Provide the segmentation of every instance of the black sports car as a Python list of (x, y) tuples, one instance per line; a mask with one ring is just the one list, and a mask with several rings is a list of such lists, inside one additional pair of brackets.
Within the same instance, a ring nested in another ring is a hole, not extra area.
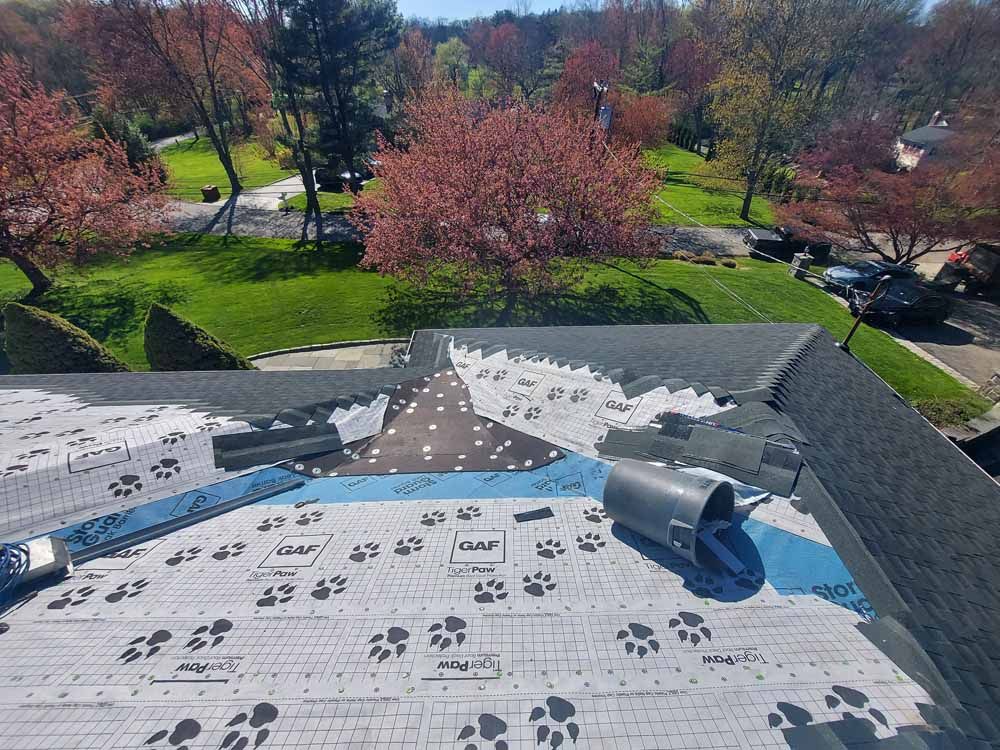
[(887, 275), (895, 279), (914, 280), (918, 278), (917, 272), (908, 267), (882, 261), (864, 260), (845, 265), (829, 267), (823, 274), (824, 281), (842, 296), (848, 296), (849, 290), (853, 288), (869, 292), (874, 289), (879, 279)]
[[(940, 323), (946, 320), (951, 310), (951, 299), (909, 279), (892, 279), (888, 283), (885, 293), (878, 297), (867, 310), (866, 319), (873, 319), (892, 324), (913, 323)], [(847, 293), (851, 314), (856, 316), (871, 297), (872, 293), (853, 286)]]

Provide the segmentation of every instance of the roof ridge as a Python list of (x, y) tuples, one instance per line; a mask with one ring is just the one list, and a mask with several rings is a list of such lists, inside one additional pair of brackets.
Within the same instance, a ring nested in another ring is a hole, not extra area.
[(764, 388), (771, 392), (773, 399), (780, 403), (786, 392), (785, 384), (790, 375), (795, 372), (804, 359), (814, 350), (826, 333), (825, 329), (817, 324), (810, 324), (795, 340), (790, 343), (772, 363), (765, 367), (758, 379), (758, 387)]

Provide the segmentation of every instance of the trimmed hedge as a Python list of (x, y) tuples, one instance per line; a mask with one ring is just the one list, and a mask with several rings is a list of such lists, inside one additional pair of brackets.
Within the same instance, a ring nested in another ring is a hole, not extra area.
[(4, 309), (6, 336), (6, 350), (13, 374), (81, 373), (88, 372), (127, 372), (130, 368), (86, 332), (59, 316), (35, 307), (12, 302), (7, 304)]
[(216, 337), (160, 304), (155, 303), (150, 306), (145, 322), (144, 349), (152, 370), (161, 371), (241, 370), (255, 370), (254, 365)]

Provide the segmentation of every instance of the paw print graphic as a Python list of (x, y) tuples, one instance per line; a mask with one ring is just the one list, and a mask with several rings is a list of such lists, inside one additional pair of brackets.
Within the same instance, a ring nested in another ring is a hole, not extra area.
[(61, 594), (58, 598), (49, 603), (47, 609), (58, 610), (63, 609), (68, 606), (77, 606), (86, 602), (89, 597), (97, 590), (92, 587), (86, 586), (73, 589), (69, 589)]
[(578, 549), (585, 552), (596, 552), (599, 548), (603, 548), (607, 543), (601, 538), (600, 534), (589, 532), (581, 536), (576, 537)]
[(126, 598), (133, 598), (139, 596), (148, 586), (150, 582), (146, 579), (140, 579), (136, 581), (122, 584), (116, 587), (116, 589), (105, 597), (105, 601), (109, 603), (116, 603)]
[(474, 588), (476, 592), (474, 599), (477, 603), (493, 603), (507, 598), (509, 592), (504, 590), (505, 586), (503, 581), (492, 579), (485, 582), (477, 582)]
[(324, 515), (324, 511), (314, 510), (314, 511), (302, 513), (295, 522), (298, 525), (303, 526), (307, 526), (322, 519)]
[(68, 429), (55, 434), (54, 437), (58, 438), (62, 438), (67, 437), (84, 432), (86, 430), (83, 428), (76, 428), (72, 429)]
[(156, 420), (160, 417), (154, 413), (149, 415), (141, 416), (133, 420), (133, 424), (140, 424), (145, 423)]
[(536, 543), (536, 554), (541, 557), (547, 559), (555, 559), (556, 556), (564, 554), (566, 550), (558, 540), (554, 540), (550, 538), (542, 542), (542, 541)]
[(19, 440), (26, 441), (37, 440), (44, 436), (49, 434), (49, 431), (41, 431), (39, 432), (27, 433), (21, 436)]
[(386, 633), (378, 633), (368, 640), (368, 644), (375, 644), (371, 649), (368, 656), (381, 662), (395, 654), (396, 659), (405, 652), (407, 646), (406, 642), (409, 636), (409, 632), (401, 627), (389, 627)]
[(227, 559), (236, 557), (244, 553), (247, 546), (246, 543), (239, 542), (221, 545), (217, 551), (212, 554), (212, 558), (218, 561), (222, 561)]
[(185, 562), (196, 560), (202, 551), (202, 547), (193, 547), (188, 549), (179, 551), (165, 561), (165, 565), (173, 567)]
[(180, 462), (175, 458), (161, 458), (159, 462), (149, 467), (149, 473), (158, 479), (168, 479), (181, 473), (181, 469)]
[(420, 524), (430, 527), (434, 526), (445, 521), (446, 515), (444, 511), (433, 511), (422, 514)]
[(527, 409), (523, 415), (525, 420), (530, 421), (536, 419), (540, 416), (542, 411), (540, 406), (532, 406)]
[(595, 506), (583, 511), (583, 517), (588, 521), (594, 523), (601, 523), (608, 518), (606, 513), (602, 507)]
[(261, 532), (267, 532), (273, 529), (279, 529), (289, 520), (283, 516), (277, 516), (271, 517), (269, 516), (262, 520), (262, 522), (257, 526), (257, 530)]
[[(844, 686), (834, 685), (830, 688), (832, 693), (824, 696), (826, 706), (830, 709), (842, 708), (842, 704), (846, 704), (845, 708), (864, 710), (866, 714), (884, 727), (889, 728), (888, 718), (881, 710), (869, 706), (870, 698), (864, 692)], [(842, 714), (842, 719), (855, 719), (868, 722), (868, 718), (856, 715), (854, 711), (844, 710)], [(875, 729), (873, 724), (870, 729)]]
[[(250, 736), (253, 735), (253, 749), (259, 748), (266, 741), (270, 734), (270, 730), (266, 725), (274, 721), (278, 716), (278, 708), (269, 703), (263, 702), (254, 706), (249, 717), (245, 712), (240, 712), (226, 724), (226, 728), (233, 728), (222, 740), (220, 749), (243, 750), (250, 744)], [(244, 723), (248, 724), (249, 729), (258, 730), (254, 733), (241, 727)]]
[(477, 720), (478, 727), (472, 724), (466, 725), (459, 733), (457, 740), (464, 742), (473, 738), (477, 738), (479, 742), (470, 742), (465, 745), (465, 750), (488, 750), (488, 746), (481, 741), (492, 743), (493, 750), (508, 750), (508, 743), (499, 737), (507, 733), (508, 727), (507, 723), (493, 714), (485, 713), (479, 716)]
[(646, 656), (649, 652), (658, 653), (660, 649), (660, 645), (658, 641), (652, 638), (654, 631), (646, 625), (632, 622), (627, 624), (627, 629), (622, 629), (617, 632), (616, 639), (625, 641), (624, 648), (627, 655), (634, 654), (640, 658)]
[(482, 380), (486, 378), (491, 374), (491, 370), (487, 368), (483, 368), (485, 369), (479, 370), (476, 374), (476, 380)]
[(332, 595), (338, 595), (346, 591), (347, 577), (340, 575), (332, 577), (323, 578), (318, 581), (314, 589), (309, 595), (318, 600), (327, 600)]
[(202, 432), (210, 432), (215, 430), (221, 427), (222, 423), (218, 421), (207, 421), (196, 427), (197, 431)]
[(552, 581), (552, 576), (541, 571), (537, 571), (534, 575), (525, 575), (523, 579), (525, 592), (532, 596), (541, 597), (555, 589), (557, 584)]
[(584, 388), (574, 388), (570, 393), (569, 399), (573, 403), (581, 403), (586, 401), (590, 393), (588, 389)]
[(393, 552), (402, 556), (406, 556), (419, 551), (423, 549), (422, 537), (411, 536), (407, 538), (398, 540)]
[(198, 737), (202, 728), (198, 721), (188, 718), (178, 722), (172, 730), (164, 729), (155, 733), (144, 742), (142, 746), (155, 745), (165, 739), (176, 750), (190, 750), (186, 743)]
[(23, 461), (46, 455), (52, 451), (48, 448), (37, 448), (15, 456), (16, 460)]
[(177, 459), (169, 458), (164, 458), (150, 468), (150, 472), (157, 479), (168, 479), (180, 473), (181, 467)]
[(768, 714), (767, 720), (770, 728), (778, 728), (786, 724), (786, 723), (796, 727), (806, 726), (813, 721), (813, 715), (807, 710), (797, 705), (780, 701), (775, 704), (775, 711)]
[(41, 420), (43, 418), (37, 415), (36, 416), (26, 417), (21, 419), (14, 422), (14, 425), (22, 425), (29, 424), (33, 422)]
[(231, 631), (233, 627), (233, 623), (226, 619), (217, 619), (210, 625), (204, 625), (200, 626), (193, 631), (191, 639), (184, 645), (184, 649), (192, 653), (206, 647), (213, 648), (221, 643), (225, 639), (225, 634)]
[(567, 721), (576, 715), (576, 707), (568, 701), (557, 696), (551, 696), (546, 699), (545, 706), (537, 706), (532, 709), (529, 718), (530, 722), (541, 722), (536, 728), (536, 744), (547, 743), (548, 747), (554, 749), (561, 746), (567, 735), (575, 745), (580, 733), (579, 727), (575, 722)]
[(711, 641), (711, 630), (703, 625), (705, 619), (696, 613), (682, 611), (668, 621), (668, 626), (673, 630), (683, 624), (683, 626), (675, 631), (681, 643), (687, 642), (696, 647), (702, 640)]
[(68, 442), (67, 445), (72, 447), (76, 447), (88, 444), (96, 441), (98, 439), (94, 436), (88, 436), (80, 438)]
[(458, 519), (467, 521), (481, 516), (481, 509), (477, 506), (469, 506), (465, 507), (460, 507), (456, 514)]
[(172, 639), (172, 635), (169, 631), (160, 629), (148, 636), (141, 636), (129, 642), (129, 647), (117, 658), (122, 660), (126, 664), (141, 658), (148, 659), (160, 651), (160, 645)]
[(380, 547), (379, 543), (370, 542), (357, 545), (353, 548), (352, 554), (348, 558), (354, 562), (364, 562), (380, 555)]
[(126, 474), (119, 477), (118, 480), (109, 484), (108, 490), (111, 491), (114, 498), (126, 498), (135, 493), (141, 491), (143, 486), (139, 476)]
[(520, 410), (520, 406), (517, 404), (509, 404), (503, 409), (502, 414), (505, 418), (509, 418), (515, 416)]
[(492, 379), (496, 382), (500, 382), (504, 381), (509, 373), (507, 369), (500, 369), (493, 375)]
[(283, 584), (276, 587), (272, 586), (265, 589), (262, 597), (256, 603), (258, 607), (271, 607), (277, 604), (285, 604), (292, 600), (296, 586), (289, 584)]
[(465, 629), (467, 625), (466, 621), (458, 617), (448, 616), (443, 623), (434, 623), (427, 631), (433, 634), (430, 639), (430, 646), (442, 650), (449, 648), (453, 643), (456, 647), (461, 645), (466, 639)]
[(685, 588), (687, 588), (696, 596), (700, 598), (712, 598), (722, 594), (724, 590), (722, 583), (714, 576), (708, 573), (702, 572), (697, 572), (689, 578), (685, 580)]
[(550, 389), (547, 395), (547, 399), (551, 401), (561, 400), (565, 396), (566, 392), (565, 387), (557, 386)]
[(104, 425), (115, 424), (127, 421), (128, 418), (124, 416), (119, 416), (117, 417), (112, 417), (104, 419), (99, 423)]
[(30, 465), (26, 464), (13, 464), (8, 466), (0, 473), (0, 477), (5, 478), (27, 471)]
[(182, 431), (174, 431), (158, 437), (162, 445), (167, 446), (175, 445), (181, 441), (186, 440), (187, 434)]

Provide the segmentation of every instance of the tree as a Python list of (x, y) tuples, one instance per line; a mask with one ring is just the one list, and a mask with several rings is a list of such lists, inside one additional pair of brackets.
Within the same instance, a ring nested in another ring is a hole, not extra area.
[(593, 114), (595, 103), (594, 82), (613, 82), (617, 79), (618, 63), (614, 53), (595, 41), (589, 41), (575, 48), (566, 59), (562, 72), (554, 88), (553, 97), (555, 102), (576, 112), (587, 112)]
[(155, 303), (150, 306), (145, 322), (144, 339), (144, 349), (151, 368), (156, 371), (252, 370), (256, 369), (254, 365), (216, 337), (160, 304)]
[(359, 160), (376, 126), (370, 83), (374, 80), (375, 69), (397, 43), (400, 23), (393, 0), (288, 0), (289, 31), (299, 43), (296, 60), (308, 85), (317, 93), (310, 98), (312, 108), (319, 121), (317, 137), (319, 148), (329, 159), (329, 166), (339, 171), (338, 166), (348, 172), (351, 189), (356, 193), (360, 186), (354, 175), (359, 172)]
[(447, 41), (439, 43), (435, 48), (433, 64), (435, 77), (438, 81), (447, 82), (453, 86), (460, 89), (464, 87), (467, 79), (469, 68), (469, 48), (457, 37), (451, 37)]
[(501, 304), (498, 323), (507, 323), (520, 297), (567, 288), (589, 263), (616, 257), (644, 259), (656, 253), (656, 244), (646, 230), (656, 179), (644, 166), (638, 148), (622, 148), (613, 156), (594, 135), (594, 125), (590, 118), (534, 108), (522, 103), (494, 108), (464, 99), (457, 91), (447, 89), (410, 105), (408, 116), (413, 135), (408, 151), (381, 142), (376, 158), (380, 190), (361, 194), (351, 218), (367, 239), (363, 265), (421, 282), (441, 271), (456, 282), (455, 295), (481, 295), (483, 305)]
[(700, 145), (705, 136), (706, 114), (710, 101), (709, 85), (719, 72), (719, 60), (713, 52), (713, 47), (700, 39), (692, 38), (682, 38), (675, 43), (669, 51), (665, 65), (665, 76), (667, 81), (681, 96), (680, 102), (684, 113), (690, 115), (693, 121), (696, 142)]
[(744, 177), (746, 186), (740, 217), (748, 221), (752, 198), (761, 177), (776, 167), (796, 144), (806, 125), (816, 117), (815, 101), (800, 94), (799, 89), (807, 72), (819, 64), (825, 46), (823, 32), (829, 7), (828, 0), (721, 0), (716, 7), (725, 40), (720, 74), (710, 87), (714, 98), (710, 112), (721, 136), (717, 153), (719, 164), (724, 171)]
[(58, 316), (35, 307), (9, 302), (4, 309), (6, 340), (5, 348), (14, 374), (73, 373), (98, 372), (118, 372), (129, 371), (128, 367), (86, 332)]
[(253, 55), (254, 47), (241, 17), (222, 0), (102, 0), (94, 3), (73, 5), (67, 19), (75, 34), (84, 39), (89, 53), (100, 62), (99, 80), (119, 96), (141, 102), (150, 97), (179, 103), (176, 108), (192, 112), (214, 147), (235, 195), (242, 189), (232, 150), (239, 119), (243, 134), (249, 136), (254, 124), (249, 111), (266, 106), (271, 96), (259, 69), (262, 62)]
[(668, 127), (673, 116), (674, 108), (665, 97), (650, 95), (637, 95), (626, 92), (610, 97), (614, 107), (614, 117), (611, 134), (612, 140), (617, 143), (622, 142), (650, 147), (662, 144), (666, 139)]
[(133, 244), (163, 227), (163, 201), (157, 165), (149, 162), (132, 167), (121, 145), (103, 138), (90, 139), (77, 128), (77, 114), (61, 93), (49, 94), (40, 84), (30, 83), (23, 67), (10, 56), (0, 58), (0, 203), (0, 256), (13, 262), (32, 282), (32, 296), (42, 295), (53, 283), (45, 268), (64, 262), (82, 259), (101, 251), (125, 255)]
[(434, 62), (431, 45), (419, 28), (412, 28), (403, 35), (397, 48), (392, 51), (382, 67), (380, 78), (383, 86), (394, 102), (401, 103), (409, 97), (418, 95), (432, 82)]
[[(804, 176), (798, 181), (821, 191), (822, 195), (779, 207), (779, 217), (807, 235), (822, 232), (839, 245), (874, 253), (893, 263), (910, 263), (932, 251), (955, 250), (991, 237), (1000, 231), (996, 207), (996, 152), (981, 162), (973, 162), (962, 153), (924, 160), (912, 173), (886, 171), (893, 160), (891, 129), (869, 119), (841, 121), (818, 139), (816, 146), (799, 157)], [(990, 144), (979, 144), (978, 151), (990, 151)]]
[(92, 135), (97, 138), (107, 138), (121, 144), (131, 165), (136, 166), (155, 158), (155, 153), (149, 142), (136, 123), (123, 114), (100, 107), (94, 111), (92, 122)]

